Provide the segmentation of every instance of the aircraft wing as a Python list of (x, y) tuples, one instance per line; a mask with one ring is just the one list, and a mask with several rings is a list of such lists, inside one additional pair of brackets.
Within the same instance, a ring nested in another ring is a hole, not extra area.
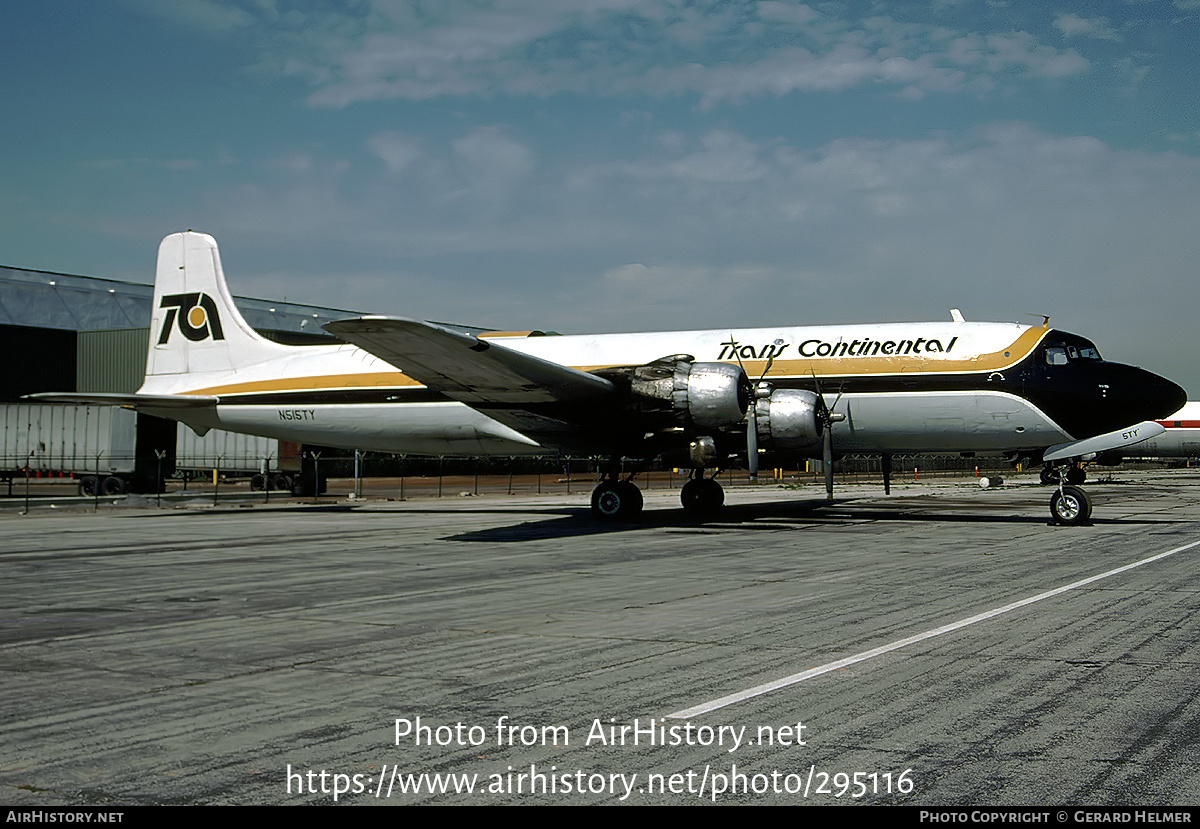
[(574, 401), (608, 395), (614, 386), (606, 379), (551, 361), (525, 354), (495, 342), (426, 322), (393, 317), (364, 317), (329, 323), (323, 326), (330, 333), (373, 354), (428, 387), (469, 405), (488, 404), (519, 407), (525, 404)]
[(174, 410), (207, 408), (217, 405), (218, 397), (193, 395), (151, 394), (133, 394), (94, 392), (88, 393), (59, 393), (51, 392), (26, 395), (23, 398), (44, 402), (139, 407)]

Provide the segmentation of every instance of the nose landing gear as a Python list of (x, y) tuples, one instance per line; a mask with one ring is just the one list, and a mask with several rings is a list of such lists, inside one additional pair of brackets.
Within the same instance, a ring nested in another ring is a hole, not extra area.
[(1089, 524), (1092, 510), (1090, 499), (1082, 489), (1074, 484), (1081, 481), (1083, 469), (1075, 464), (1054, 466), (1048, 464), (1041, 474), (1044, 483), (1057, 483), (1058, 487), (1051, 496), (1050, 503), (1051, 523), (1067, 526), (1080, 526)]

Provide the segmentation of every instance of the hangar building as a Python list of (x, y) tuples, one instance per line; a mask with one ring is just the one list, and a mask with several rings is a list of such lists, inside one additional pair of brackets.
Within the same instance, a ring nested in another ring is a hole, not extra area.
[[(0, 378), (0, 427), (4, 432), (0, 447), (23, 447), (45, 445), (32, 435), (33, 406), (21, 396), (41, 392), (135, 392), (141, 386), (149, 342), (153, 285), (0, 266), (0, 352), (6, 356)], [(116, 490), (153, 491), (163, 475), (173, 474), (178, 435), (175, 422), (121, 411), (120, 416), (129, 420), (136, 450), (127, 465), (130, 472), (114, 479), (102, 469), (93, 470), (92, 486), (111, 480), (110, 487)], [(325, 344), (336, 341), (320, 329), (322, 324), (332, 320), (361, 315), (354, 311), (235, 296), (236, 304), (246, 320), (264, 336), (290, 344)], [(30, 463), (15, 452), (0, 452), (14, 457), (0, 457), (0, 476), (10, 480)], [(59, 442), (73, 443), (70, 418), (65, 426), (54, 425)], [(163, 470), (158, 453), (165, 453), (171, 460)], [(205, 439), (215, 445), (225, 438), (221, 433)], [(189, 438), (195, 438), (185, 426), (178, 429)], [(68, 469), (77, 475), (84, 470)]]

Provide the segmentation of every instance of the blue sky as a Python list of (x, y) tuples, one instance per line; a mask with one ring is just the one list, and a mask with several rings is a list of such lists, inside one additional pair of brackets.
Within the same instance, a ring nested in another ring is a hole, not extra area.
[(186, 227), (214, 234), (235, 293), (505, 328), (543, 328), (567, 332), (940, 319), (956, 306), (970, 319), (1035, 321), (1034, 313), (1097, 341), (1104, 356), (1165, 373), (1200, 395), (1195, 337), (1200, 251), (1200, 0), (1112, 0), (1108, 2), (666, 2), (662, 0), (354, 0), (286, 3), (273, 0), (6, 0), (0, 7), (0, 88), (6, 118), (0, 141), (0, 264), (149, 282), (157, 241)]

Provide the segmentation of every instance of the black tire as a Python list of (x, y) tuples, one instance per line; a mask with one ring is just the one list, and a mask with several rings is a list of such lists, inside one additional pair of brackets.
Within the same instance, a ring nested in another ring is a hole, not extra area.
[(266, 475), (256, 474), (250, 478), (250, 489), (253, 491), (262, 491), (266, 489), (267, 483)]
[(609, 521), (624, 521), (636, 518), (643, 509), (643, 497), (639, 488), (630, 481), (604, 481), (594, 489), (591, 499), (592, 514), (599, 519)]
[(275, 490), (284, 491), (290, 491), (292, 488), (292, 481), (288, 476), (282, 473), (278, 473), (271, 480), (271, 488)]
[(80, 495), (90, 497), (96, 495), (97, 478), (89, 475), (79, 479), (78, 490)]
[(1039, 475), (1041, 484), (1046, 485), (1056, 485), (1059, 483), (1058, 474), (1054, 467), (1048, 465), (1043, 467)]
[(1066, 485), (1053, 493), (1050, 503), (1050, 512), (1054, 522), (1066, 526), (1078, 526), (1088, 524), (1091, 514), (1091, 503), (1085, 492), (1077, 487)]
[(639, 516), (643, 509), (644, 500), (643, 495), (639, 487), (631, 481), (627, 480), (619, 483), (618, 486), (621, 490), (627, 502), (626, 511), (624, 517), (627, 519), (633, 519)]
[(108, 496), (116, 496), (125, 494), (126, 488), (125, 482), (121, 478), (114, 476), (109, 476), (104, 479), (102, 485), (101, 494)]
[(696, 478), (687, 482), (681, 491), (681, 501), (685, 511), (695, 515), (710, 515), (720, 510), (724, 502), (724, 495), (723, 488), (716, 480), (709, 478)]

